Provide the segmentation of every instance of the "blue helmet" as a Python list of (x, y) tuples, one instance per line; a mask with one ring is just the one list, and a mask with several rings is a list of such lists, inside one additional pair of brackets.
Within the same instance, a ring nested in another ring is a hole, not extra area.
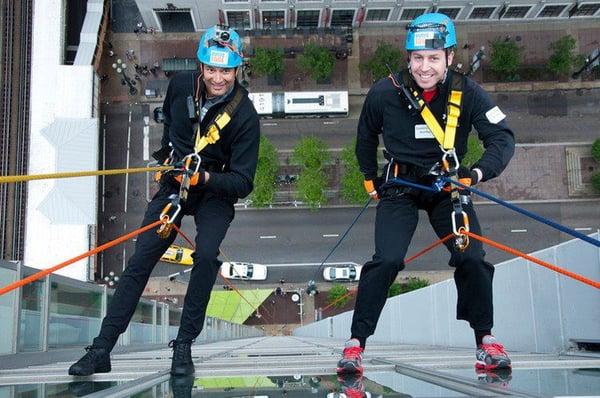
[(202, 36), (200, 40), (197, 55), (200, 62), (206, 65), (223, 68), (233, 68), (241, 65), (243, 56), (242, 52), (243, 44), (237, 32), (229, 27), (221, 25), (217, 25), (208, 29)]
[(407, 51), (445, 49), (453, 47), (457, 45), (456, 34), (454, 24), (451, 19), (447, 15), (439, 13), (427, 13), (416, 18), (407, 26), (406, 47)]

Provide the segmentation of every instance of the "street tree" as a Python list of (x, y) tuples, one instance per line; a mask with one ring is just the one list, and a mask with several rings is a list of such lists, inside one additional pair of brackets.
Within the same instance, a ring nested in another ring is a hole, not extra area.
[(341, 161), (344, 172), (341, 178), (341, 188), (342, 198), (347, 202), (357, 204), (363, 203), (369, 198), (363, 186), (364, 177), (360, 171), (359, 165), (355, 154), (356, 140), (355, 138), (350, 144), (343, 148), (341, 155)]
[(276, 179), (278, 168), (279, 167), (277, 153), (275, 148), (268, 138), (263, 135), (260, 138), (259, 154), (256, 173), (254, 181), (254, 188), (251, 196), (252, 204), (257, 207), (264, 207), (272, 203), (276, 188)]
[(257, 48), (255, 55), (250, 61), (250, 63), (253, 73), (259, 75), (263, 75), (275, 77), (280, 77), (284, 71), (284, 51), (280, 48)]
[(304, 168), (318, 169), (322, 169), (325, 164), (329, 161), (329, 154), (327, 150), (327, 146), (325, 142), (314, 136), (306, 136), (308, 137), (303, 137), (295, 147), (292, 156), (292, 161), (296, 164)]
[(483, 154), (484, 150), (483, 146), (480, 140), (475, 135), (470, 135), (468, 138), (467, 152), (461, 162), (462, 165), (469, 168), (477, 161), (480, 159)]
[(517, 72), (521, 64), (521, 58), (523, 49), (518, 46), (515, 41), (511, 40), (500, 39), (498, 38), (491, 43), (491, 50), (490, 65), (492, 70), (503, 80), (516, 80), (518, 76)]
[(304, 168), (301, 172), (298, 178), (297, 188), (298, 190), (298, 196), (297, 198), (305, 203), (312, 209), (318, 209), (326, 200), (325, 190), (327, 185), (327, 179), (323, 170), (318, 169)]
[(600, 138), (598, 139), (596, 139), (592, 145), (592, 155), (595, 160), (599, 163), (600, 163)]
[(371, 73), (372, 80), (375, 81), (387, 76), (389, 72), (387, 65), (394, 71), (399, 70), (403, 57), (402, 51), (392, 44), (380, 41), (372, 57), (365, 62), (360, 64), (360, 70)]
[(552, 72), (560, 76), (563, 76), (569, 74), (575, 65), (576, 57), (573, 53), (576, 46), (576, 40), (570, 34), (562, 37), (558, 40), (550, 44), (550, 48), (554, 51), (548, 61), (548, 69)]
[(329, 80), (331, 78), (335, 64), (335, 57), (329, 50), (313, 43), (309, 43), (304, 48), (303, 52), (298, 57), (298, 64), (301, 69), (309, 74), (316, 82)]
[(350, 301), (351, 297), (346, 287), (340, 284), (334, 284), (331, 288), (328, 293), (327, 299), (327, 303), (337, 308), (343, 307)]

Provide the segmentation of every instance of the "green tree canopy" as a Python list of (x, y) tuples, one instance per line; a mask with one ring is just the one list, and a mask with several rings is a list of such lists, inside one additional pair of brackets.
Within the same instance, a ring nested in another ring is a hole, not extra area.
[(363, 203), (369, 198), (363, 186), (364, 176), (360, 171), (358, 161), (355, 154), (356, 138), (350, 144), (343, 148), (341, 155), (341, 159), (344, 172), (340, 182), (342, 197), (345, 201), (356, 204)]
[(327, 301), (328, 304), (338, 308), (344, 307), (350, 300), (351, 298), (350, 294), (348, 294), (348, 289), (344, 286), (340, 284), (334, 284), (328, 292)]
[(325, 174), (322, 170), (318, 169), (304, 168), (299, 175), (297, 184), (298, 194), (298, 199), (306, 203), (312, 210), (317, 208), (326, 201), (325, 189), (327, 185), (327, 179)]
[(461, 162), (461, 165), (470, 168), (474, 163), (480, 159), (483, 154), (484, 150), (483, 146), (480, 140), (475, 135), (470, 135), (468, 138), (468, 143), (467, 152)]
[(491, 52), (490, 63), (492, 70), (496, 73), (504, 80), (514, 80), (517, 76), (517, 71), (521, 64), (522, 48), (518, 47), (515, 41), (511, 40), (505, 41), (507, 40), (496, 39), (491, 44)]
[(598, 139), (596, 139), (592, 145), (592, 155), (595, 160), (600, 163), (600, 138)]
[(282, 76), (284, 69), (284, 53), (282, 48), (257, 48), (255, 55), (250, 61), (252, 71), (258, 75), (277, 76)]
[(360, 64), (360, 70), (370, 72), (374, 81), (383, 78), (389, 74), (386, 64), (394, 71), (399, 70), (403, 58), (403, 54), (401, 50), (395, 46), (391, 44), (383, 42), (379, 42), (377, 47), (372, 57), (365, 62)]
[(570, 73), (576, 61), (576, 57), (573, 53), (576, 46), (576, 40), (570, 35), (562, 37), (558, 40), (550, 44), (550, 49), (554, 50), (548, 61), (548, 69), (558, 75), (565, 75)]
[(304, 48), (303, 53), (298, 56), (298, 63), (299, 67), (310, 75), (314, 79), (318, 81), (329, 79), (332, 75), (335, 63), (335, 57), (329, 50), (313, 43), (309, 43)]
[(254, 181), (254, 189), (252, 193), (251, 198), (253, 205), (257, 207), (263, 207), (271, 204), (276, 190), (276, 177), (278, 169), (278, 159), (276, 150), (272, 143), (262, 134), (260, 140), (258, 163)]
[(320, 170), (327, 161), (329, 161), (329, 154), (325, 142), (314, 136), (310, 136), (306, 137), (303, 137), (295, 147), (292, 156), (292, 161), (296, 164), (306, 168), (316, 169)]

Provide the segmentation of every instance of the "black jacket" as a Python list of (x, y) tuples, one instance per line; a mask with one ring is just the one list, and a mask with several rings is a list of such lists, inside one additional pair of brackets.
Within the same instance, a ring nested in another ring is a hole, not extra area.
[[(200, 153), (202, 164), (210, 173), (210, 178), (204, 189), (217, 195), (236, 199), (246, 197), (253, 190), (253, 181), (257, 165), (259, 143), (260, 125), (258, 116), (252, 103), (247, 95), (247, 91), (236, 82), (236, 89), (243, 90), (244, 96), (231, 120), (220, 133), (220, 138), (216, 143), (207, 145)], [(188, 117), (187, 97), (193, 95), (197, 73), (180, 73), (173, 77), (169, 84), (163, 106), (164, 120), (164, 129), (161, 144), (163, 148), (168, 147), (171, 143), (176, 159), (181, 159), (186, 155), (194, 152), (194, 141), (193, 120)], [(201, 124), (201, 130), (206, 132), (206, 127), (233, 97), (235, 89), (226, 97), (224, 102), (217, 104), (209, 109)]]
[[(407, 107), (406, 101), (394, 86), (388, 77), (376, 82), (369, 91), (362, 109), (358, 125), (356, 153), (360, 168), (366, 179), (374, 179), (378, 173), (377, 159), (378, 135), (382, 133), (384, 145), (387, 151), (396, 161), (428, 169), (441, 160), (442, 152), (436, 138), (415, 139), (415, 125), (425, 125), (423, 118)], [(467, 152), (467, 140), (473, 126), (476, 130), (485, 148), (483, 156), (473, 167), (481, 168), (483, 175), (483, 181), (496, 177), (504, 170), (514, 153), (514, 136), (504, 119), (498, 120), (502, 115), (489, 96), (480, 86), (469, 78), (465, 78), (462, 100), (462, 109), (456, 134), (455, 147), (460, 161)], [(449, 71), (445, 83), (440, 86), (435, 98), (428, 104), (442, 128), (445, 128), (445, 116), (447, 109), (447, 99), (452, 71)]]

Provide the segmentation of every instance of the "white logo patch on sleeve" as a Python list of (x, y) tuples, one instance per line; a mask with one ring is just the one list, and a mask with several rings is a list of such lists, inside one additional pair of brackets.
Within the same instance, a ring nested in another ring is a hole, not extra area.
[(493, 108), (486, 112), (486, 117), (490, 123), (496, 124), (505, 119), (506, 115), (500, 110), (498, 106), (493, 107)]

